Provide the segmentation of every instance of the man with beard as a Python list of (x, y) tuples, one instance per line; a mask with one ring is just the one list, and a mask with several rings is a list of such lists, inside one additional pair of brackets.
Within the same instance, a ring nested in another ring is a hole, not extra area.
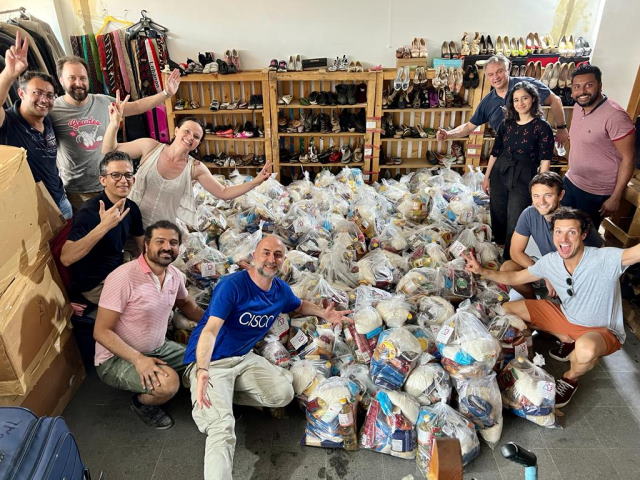
[[(58, 143), (58, 164), (67, 194), (73, 206), (77, 209), (85, 201), (99, 194), (102, 190), (99, 182), (98, 165), (102, 156), (102, 142), (105, 130), (109, 123), (108, 107), (116, 98), (105, 95), (88, 93), (89, 84), (87, 63), (81, 58), (73, 55), (57, 59), (57, 74), (66, 94), (56, 99), (51, 116)], [(162, 103), (177, 92), (180, 81), (179, 70), (174, 70), (169, 77), (164, 90), (158, 94), (140, 99), (134, 102), (125, 102), (124, 116), (140, 114)]]
[(590, 226), (590, 219), (584, 212), (567, 207), (561, 207), (551, 216), (551, 227), (554, 245), (557, 251), (549, 253), (527, 269), (515, 272), (497, 272), (482, 267), (472, 254), (464, 253), (467, 270), (490, 280), (510, 285), (529, 283), (544, 278), (552, 284), (561, 302), (560, 306), (547, 300), (524, 300), (504, 303), (503, 307), (507, 313), (517, 315), (533, 328), (551, 333), (562, 342), (573, 343), (573, 351), (569, 354), (570, 368), (556, 382), (556, 407), (562, 407), (568, 404), (577, 389), (578, 379), (593, 368), (601, 358), (620, 349), (625, 337), (619, 278), (629, 266), (640, 262), (640, 244), (628, 249), (587, 247), (583, 244)]
[(582, 64), (572, 74), (572, 97), (575, 101), (570, 131), (571, 145), (569, 156), (569, 169), (564, 178), (565, 194), (561, 204), (583, 210), (588, 213), (597, 229), (603, 217), (609, 216), (617, 211), (626, 186), (634, 171), (635, 139), (635, 128), (632, 121), (622, 107), (602, 93), (601, 71), (597, 66)]
[(295, 296), (288, 285), (277, 276), (281, 269), (285, 255), (285, 246), (276, 236), (266, 236), (256, 246), (250, 268), (222, 278), (216, 286), (207, 310), (191, 335), (184, 360), (189, 366), (186, 373), (190, 379), (194, 421), (201, 432), (207, 434), (204, 464), (204, 478), (208, 480), (231, 480), (235, 442), (235, 421), (231, 403), (260, 407), (285, 407), (293, 398), (292, 376), (289, 371), (274, 365), (264, 358), (252, 352), (254, 345), (265, 336), (280, 313), (294, 312), (301, 315), (315, 315), (333, 324), (352, 321), (345, 316), (351, 311), (337, 311), (331, 306), (325, 309)]
[(5, 67), (0, 74), (0, 105), (4, 104), (13, 83), (19, 78), (18, 94), (20, 98), (12, 107), (6, 109), (0, 108), (0, 144), (24, 148), (27, 152), (27, 160), (35, 182), (42, 181), (44, 185), (60, 209), (64, 217), (68, 219), (72, 217), (72, 208), (66, 195), (56, 164), (56, 155), (57, 151), (55, 134), (49, 113), (54, 103), (55, 95), (52, 79), (47, 73), (29, 71), (20, 76), (27, 68), (28, 40), (22, 38), (18, 30), (15, 44), (5, 52)]
[(94, 332), (96, 342), (95, 361), (97, 374), (102, 381), (115, 388), (134, 392), (131, 402), (131, 408), (147, 425), (159, 429), (167, 429), (173, 426), (174, 420), (160, 407), (174, 396), (180, 386), (179, 375), (184, 369), (182, 362), (184, 346), (165, 339), (170, 313), (175, 305), (190, 319), (196, 321), (202, 317), (203, 311), (187, 293), (184, 275), (171, 264), (177, 257), (181, 240), (180, 229), (169, 221), (159, 221), (145, 229), (144, 253), (134, 260), (120, 266), (107, 276), (100, 299)]

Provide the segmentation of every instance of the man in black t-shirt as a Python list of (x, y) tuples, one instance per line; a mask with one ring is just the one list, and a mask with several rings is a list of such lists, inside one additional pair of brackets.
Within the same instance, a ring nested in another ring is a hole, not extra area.
[(136, 203), (126, 198), (135, 180), (132, 161), (126, 153), (115, 151), (107, 154), (100, 163), (100, 182), (105, 189), (102, 193), (84, 203), (76, 213), (70, 233), (62, 249), (60, 259), (63, 265), (70, 266), (72, 277), (72, 290), (82, 294), (85, 299), (94, 304), (98, 304), (105, 278), (115, 269), (123, 263), (123, 253), (125, 244), (130, 236), (134, 237), (139, 253), (142, 249), (144, 233), (140, 211)]
[(42, 181), (66, 219), (70, 219), (72, 215), (71, 205), (66, 196), (56, 163), (57, 149), (55, 134), (51, 120), (48, 115), (55, 98), (53, 80), (47, 73), (28, 71), (21, 76), (28, 66), (27, 60), (28, 42), (16, 32), (16, 44), (8, 49), (5, 54), (5, 67), (0, 74), (0, 105), (4, 104), (13, 83), (20, 77), (18, 92), (20, 99), (11, 107), (6, 109), (0, 108), (0, 144), (24, 148), (27, 152), (27, 160), (35, 181)]

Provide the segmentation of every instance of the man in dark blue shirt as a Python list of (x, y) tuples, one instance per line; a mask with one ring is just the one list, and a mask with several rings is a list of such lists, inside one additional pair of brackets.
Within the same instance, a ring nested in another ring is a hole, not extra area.
[(99, 180), (104, 188), (102, 193), (84, 203), (76, 213), (71, 230), (61, 252), (60, 263), (70, 267), (72, 275), (72, 290), (83, 295), (85, 299), (94, 304), (98, 304), (104, 281), (109, 274), (123, 263), (123, 251), (129, 237), (134, 237), (137, 245), (138, 251), (142, 251), (144, 233), (140, 211), (136, 203), (126, 198), (134, 181), (132, 160), (126, 153), (116, 151), (106, 154), (99, 166), (100, 175)]
[(260, 241), (255, 250), (250, 268), (222, 278), (214, 289), (209, 307), (192, 333), (185, 354), (185, 362), (190, 364), (186, 373), (190, 378), (193, 409), (192, 415), (200, 431), (207, 434), (204, 474), (206, 480), (231, 479), (235, 441), (232, 402), (251, 406), (284, 407), (293, 399), (292, 377), (290, 372), (253, 353), (252, 348), (269, 330), (280, 313), (296, 312), (302, 315), (314, 315), (334, 324), (352, 320), (345, 317), (351, 311), (337, 311), (331, 306), (325, 309), (296, 297), (286, 283), (277, 277), (284, 260), (285, 248), (281, 240), (274, 236), (267, 236)]
[(493, 89), (483, 98), (469, 121), (448, 131), (442, 128), (438, 130), (437, 139), (443, 141), (449, 138), (467, 137), (479, 126), (488, 122), (493, 130), (497, 131), (504, 119), (503, 110), (508, 92), (519, 82), (526, 81), (533, 84), (538, 91), (541, 104), (549, 106), (557, 131), (555, 140), (564, 145), (568, 138), (568, 133), (562, 103), (559, 97), (552, 93), (548, 86), (533, 78), (527, 77), (509, 77), (509, 60), (502, 55), (496, 55), (488, 59), (484, 68), (485, 79), (489, 81)]
[[(42, 181), (66, 219), (72, 218), (71, 206), (66, 196), (56, 163), (57, 151), (56, 140), (52, 124), (48, 114), (52, 107), (55, 97), (52, 78), (45, 73), (29, 71), (20, 77), (18, 93), (20, 98), (11, 108), (5, 109), (0, 108), (0, 143), (23, 148), (27, 151), (27, 160), (35, 181)], [(8, 49), (5, 55), (6, 66), (0, 74), (0, 106), (6, 101), (10, 87), (26, 69), (28, 65), (27, 60), (28, 44), (27, 39), (21, 39), (20, 33), (16, 32), (16, 44)]]

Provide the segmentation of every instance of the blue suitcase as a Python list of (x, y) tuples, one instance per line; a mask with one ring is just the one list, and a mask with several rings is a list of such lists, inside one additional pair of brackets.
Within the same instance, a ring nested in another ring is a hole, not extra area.
[(27, 409), (20, 407), (0, 407), (0, 480), (79, 480), (90, 478), (81, 460), (75, 439), (64, 421), (61, 417), (45, 417), (39, 418)]

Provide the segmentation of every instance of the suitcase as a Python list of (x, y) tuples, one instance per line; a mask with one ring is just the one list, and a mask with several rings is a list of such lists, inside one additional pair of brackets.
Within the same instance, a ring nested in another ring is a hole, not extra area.
[(90, 478), (87, 470), (84, 466), (80, 457), (77, 445), (63, 418), (59, 417), (45, 417), (39, 418), (27, 409), (20, 407), (0, 407), (0, 480), (81, 480)]

